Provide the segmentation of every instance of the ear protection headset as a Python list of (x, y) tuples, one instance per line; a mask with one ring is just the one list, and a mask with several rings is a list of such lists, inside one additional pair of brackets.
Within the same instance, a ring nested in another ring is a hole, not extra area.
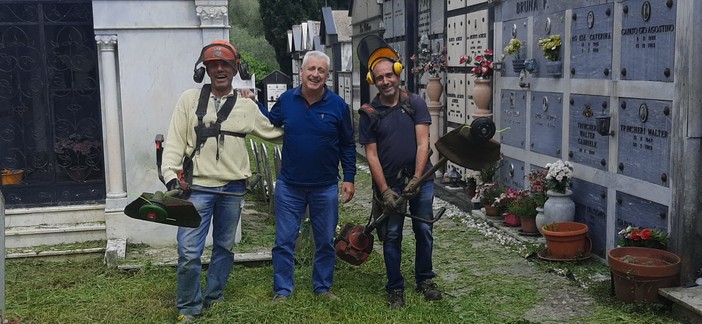
[[(197, 83), (201, 83), (203, 80), (206, 73), (206, 68), (203, 66), (198, 67), (199, 64), (210, 58), (220, 59), (227, 62), (233, 66), (235, 70), (239, 73), (242, 80), (249, 80), (251, 77), (248, 71), (245, 61), (243, 62), (240, 54), (229, 42), (222, 40), (216, 40), (203, 48), (197, 61), (194, 66), (193, 80)], [(206, 58), (205, 56), (209, 49), (215, 47), (219, 47), (227, 49), (232, 55), (221, 55), (220, 53), (214, 52), (214, 56)], [(227, 56), (232, 56), (229, 58), (225, 57)]]
[(372, 70), (375, 66), (378, 63), (382, 61), (389, 61), (393, 63), (393, 64), (392, 68), (395, 75), (400, 76), (400, 75), (403, 70), (403, 65), (399, 62), (393, 59), (385, 57), (381, 58), (379, 58), (369, 65), (370, 67), (366, 77), (366, 81), (371, 85), (375, 85), (375, 79)]

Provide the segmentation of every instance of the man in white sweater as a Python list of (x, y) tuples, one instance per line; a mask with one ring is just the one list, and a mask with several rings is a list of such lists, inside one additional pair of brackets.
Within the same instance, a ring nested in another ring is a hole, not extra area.
[[(253, 134), (263, 139), (272, 140), (281, 138), (284, 130), (273, 126), (261, 112), (255, 102), (235, 92), (232, 86), (232, 80), (239, 71), (240, 63), (239, 53), (228, 41), (219, 40), (204, 47), (195, 66), (195, 81), (201, 81), (205, 68), (212, 85), (205, 84), (202, 89), (188, 89), (180, 96), (171, 120), (163, 156), (163, 175), (169, 190), (192, 185), (192, 190), (188, 199), (196, 208), (202, 219), (199, 228), (179, 227), (177, 235), (178, 246), (177, 295), (176, 305), (179, 311), (178, 322), (191, 322), (201, 315), (203, 308), (211, 307), (223, 300), (223, 292), (233, 266), (236, 228), (244, 205), (243, 195), (235, 195), (245, 191), (247, 178), (251, 176), (248, 153), (245, 140), (246, 134)], [(213, 246), (204, 295), (200, 287), (201, 257), (210, 225), (213, 224)], [(192, 181), (178, 180), (178, 172), (186, 168), (192, 176)], [(205, 67), (197, 68), (201, 62)]]

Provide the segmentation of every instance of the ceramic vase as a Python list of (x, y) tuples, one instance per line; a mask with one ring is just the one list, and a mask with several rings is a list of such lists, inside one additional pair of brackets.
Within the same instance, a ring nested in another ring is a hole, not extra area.
[(437, 76), (430, 76), (428, 80), (426, 91), (430, 102), (434, 102), (439, 103), (440, 98), (443, 91), (443, 87), (441, 83), (441, 78)]
[(538, 231), (543, 234), (542, 231), (542, 227), (547, 224), (551, 222), (547, 219), (544, 213), (544, 209), (541, 207), (536, 207), (537, 213), (536, 217), (535, 218), (535, 224)]
[(550, 223), (557, 222), (571, 222), (574, 220), (575, 210), (575, 204), (571, 198), (572, 192), (571, 190), (567, 189), (565, 193), (559, 193), (551, 190), (547, 191), (548, 198), (543, 207), (546, 220)]
[(490, 108), (490, 104), (492, 96), (492, 79), (475, 79), (474, 81), (473, 94), (473, 100), (475, 104), (477, 109), (474, 116), (479, 117), (488, 117), (492, 116)]

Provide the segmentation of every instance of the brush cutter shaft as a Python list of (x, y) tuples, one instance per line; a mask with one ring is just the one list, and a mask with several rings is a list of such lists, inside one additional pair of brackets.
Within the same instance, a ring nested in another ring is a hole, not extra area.
[[(446, 157), (442, 157), (432, 168), (422, 175), (416, 185), (419, 186), (425, 181), (434, 176), (435, 172), (445, 165), (448, 160)], [(432, 224), (438, 220), (442, 216), (445, 211), (445, 208), (442, 208), (437, 215), (431, 220), (411, 215), (406, 213), (401, 215), (426, 223)], [(373, 222), (367, 226), (364, 232), (368, 234), (387, 218), (389, 215), (386, 213), (384, 213), (380, 216)], [(402, 195), (397, 201), (397, 205), (401, 205), (405, 203), (407, 199)]]

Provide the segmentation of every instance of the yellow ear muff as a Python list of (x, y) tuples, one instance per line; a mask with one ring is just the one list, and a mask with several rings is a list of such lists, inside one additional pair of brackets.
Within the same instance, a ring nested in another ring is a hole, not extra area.
[(374, 85), (375, 83), (375, 81), (371, 72), (368, 72), (366, 77), (366, 81), (371, 85)]
[[(393, 73), (399, 77), (404, 68), (402, 64), (399, 62), (385, 58), (387, 59), (384, 59), (393, 62)], [(375, 80), (371, 72), (369, 71), (366, 76), (366, 80), (370, 85), (374, 85), (375, 84)], [(375, 63), (371, 65), (374, 67)]]
[(399, 62), (394, 62), (393, 65), (393, 72), (398, 76), (400, 76), (402, 71), (403, 71), (403, 65)]

